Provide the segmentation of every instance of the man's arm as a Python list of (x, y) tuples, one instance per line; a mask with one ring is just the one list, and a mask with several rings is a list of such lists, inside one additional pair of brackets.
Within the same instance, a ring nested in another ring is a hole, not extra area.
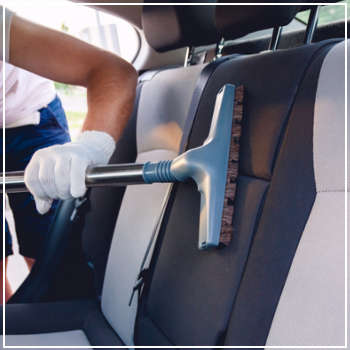
[(86, 192), (85, 175), (87, 167), (107, 163), (123, 130), (132, 111), (137, 79), (137, 74), (131, 65), (117, 56), (83, 42), (63, 33), (43, 27), (16, 16), (13, 16), (11, 26), (10, 37), (9, 62), (16, 66), (53, 80), (69, 84), (85, 86), (87, 91), (88, 112), (83, 127), (83, 131), (76, 141), (62, 145), (57, 145), (38, 150), (33, 156), (25, 170), (24, 178), (26, 185), (34, 197), (37, 209), (42, 215), (50, 209), (52, 200), (57, 198), (64, 199), (81, 196)]
[(82, 130), (97, 130), (109, 133), (114, 139), (118, 140), (132, 111), (134, 98), (137, 75), (132, 65), (117, 56), (88, 44), (63, 33), (35, 24), (15, 15), (13, 16), (10, 32), (10, 52), (9, 61), (14, 65), (50, 79), (64, 83), (83, 86), (87, 88), (88, 111)]

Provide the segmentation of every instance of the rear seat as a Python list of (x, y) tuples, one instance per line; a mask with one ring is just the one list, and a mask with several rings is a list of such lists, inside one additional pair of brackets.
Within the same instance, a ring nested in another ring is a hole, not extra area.
[[(344, 204), (341, 199), (345, 189), (342, 177), (344, 166), (344, 83), (344, 47), (336, 39), (294, 49), (229, 58), (216, 65), (203, 86), (192, 130), (189, 136), (188, 149), (200, 145), (208, 134), (216, 93), (226, 83), (243, 84), (245, 88), (244, 115), (239, 176), (234, 218), (234, 236), (230, 246), (221, 250), (197, 251), (199, 195), (191, 182), (173, 186), (151, 263), (150, 272), (140, 302), (135, 331), (135, 345), (257, 345), (342, 345), (344, 338), (344, 314), (337, 311), (345, 307), (342, 283), (344, 265), (343, 240)], [(95, 301), (79, 301), (22, 305), (13, 304), (6, 307), (6, 322), (6, 345), (113, 345), (132, 344), (134, 308), (130, 313), (127, 303), (143, 256), (141, 241), (152, 232), (170, 185), (129, 187), (124, 195), (110, 252), (102, 296), (102, 313)], [(156, 74), (142, 89), (137, 116), (138, 159), (155, 160), (173, 156), (178, 152), (183, 128), (196, 82), (203, 66), (167, 70)], [(217, 25), (224, 37), (229, 38), (242, 27), (235, 9), (219, 6), (216, 15)], [(253, 22), (266, 28), (263, 17), (256, 13)], [(272, 25), (282, 24), (277, 7)], [(156, 203), (151, 209), (147, 201), (151, 195)], [(152, 14), (150, 6), (143, 20)], [(164, 29), (152, 28), (158, 35)], [(327, 227), (325, 218), (334, 220)], [(290, 16), (296, 10), (290, 6)], [(155, 116), (162, 119), (154, 124)], [(148, 245), (144, 239), (143, 250)]]

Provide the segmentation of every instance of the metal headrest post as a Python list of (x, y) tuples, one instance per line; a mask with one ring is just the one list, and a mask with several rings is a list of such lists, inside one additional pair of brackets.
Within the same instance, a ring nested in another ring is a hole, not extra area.
[(189, 46), (188, 48), (187, 46), (186, 54), (184, 62), (184, 67), (190, 66), (192, 63), (193, 58), (194, 56), (194, 52), (195, 48), (193, 46)]
[(222, 51), (225, 45), (225, 41), (224, 37), (222, 37), (219, 42), (218, 42), (216, 46), (214, 59), (213, 59), (214, 61), (219, 58), (222, 57)]
[(277, 26), (275, 27), (274, 27), (271, 39), (269, 45), (268, 50), (273, 51), (275, 51), (278, 47), (280, 41), (282, 30), (282, 26)]
[(304, 40), (304, 44), (307, 44), (311, 43), (314, 35), (315, 30), (317, 26), (318, 21), (319, 13), (320, 6), (318, 5), (311, 8), (307, 26)]

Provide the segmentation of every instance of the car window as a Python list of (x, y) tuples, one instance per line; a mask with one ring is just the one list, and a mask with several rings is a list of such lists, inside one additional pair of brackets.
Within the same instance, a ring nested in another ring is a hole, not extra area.
[[(322, 6), (320, 10), (319, 17), (319, 25), (330, 23), (330, 22), (344, 20), (345, 18), (345, 6), (342, 2), (335, 5)], [(306, 10), (298, 13), (296, 17), (287, 25), (283, 29), (283, 34), (297, 30), (305, 30), (308, 21), (310, 10)], [(249, 40), (253, 40), (262, 38), (266, 36), (272, 36), (272, 29), (266, 29), (249, 34), (241, 38), (235, 40), (229, 41), (229, 44), (237, 43), (242, 42)], [(350, 0), (347, 0), (346, 3), (350, 5)], [(348, 16), (350, 17), (350, 11)]]
[[(140, 44), (140, 40), (138, 34), (133, 26), (127, 22), (114, 16), (95, 9), (93, 7), (74, 3), (64, 0), (57, 0), (51, 4), (33, 0), (28, 4), (21, 2), (13, 2), (7, 6), (18, 15), (32, 21), (54, 29), (63, 31), (70, 35), (74, 36), (91, 44), (112, 52), (117, 54), (129, 62), (133, 62), (138, 52)], [(86, 94), (85, 88), (55, 82), (56, 91), (60, 97), (67, 116), (70, 131), (73, 141), (78, 134), (80, 130), (87, 111)]]
[(134, 59), (138, 51), (140, 44), (139, 36), (134, 27), (124, 20), (115, 17), (106, 13), (89, 8), (86, 10), (94, 12), (95, 19), (95, 23), (87, 25), (80, 31), (80, 38), (92, 44), (115, 53), (119, 55), (129, 62), (133, 62)]
[[(262, 30), (254, 32), (237, 39), (228, 41), (226, 42), (230, 45), (239, 43), (251, 40), (255, 40), (260, 39), (266, 37), (271, 37), (272, 35), (273, 30), (271, 29), (264, 29), (266, 30)], [(306, 26), (305, 23), (295, 19), (293, 19), (288, 25), (284, 26), (283, 30), (283, 34), (285, 34), (292, 31), (299, 30), (304, 30)]]
[[(319, 19), (318, 23), (319, 25), (323, 25), (331, 22), (344, 20), (345, 18), (345, 7), (344, 3), (340, 3), (334, 5), (322, 6), (319, 13)], [(306, 24), (308, 20), (309, 16), (310, 10), (305, 11), (301, 12), (295, 17), (301, 22)], [(350, 5), (350, 0), (346, 0), (346, 6)]]
[(119, 18), (101, 11), (97, 10), (90, 6), (72, 3), (66, 0), (58, 0), (49, 5), (32, 0), (28, 6), (28, 4), (21, 2), (17, 3), (13, 2), (8, 7), (19, 15), (35, 22), (54, 29), (63, 31), (71, 35), (97, 46), (115, 53), (119, 55), (131, 63), (138, 51), (140, 43), (138, 34), (133, 26), (127, 22)]

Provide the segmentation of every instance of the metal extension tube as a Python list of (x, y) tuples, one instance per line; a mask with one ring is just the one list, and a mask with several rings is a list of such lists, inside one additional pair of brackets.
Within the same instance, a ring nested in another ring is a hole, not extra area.
[[(93, 167), (88, 169), (86, 175), (86, 183), (87, 187), (112, 186), (122, 186), (134, 184), (140, 184), (145, 183), (143, 176), (143, 164), (118, 164), (114, 165), (110, 165)], [(18, 171), (16, 172), (9, 172), (5, 174), (5, 191), (8, 193), (19, 193), (28, 191), (24, 182), (24, 171)], [(2, 185), (3, 180), (1, 179), (1, 183), (0, 194), (3, 190)]]

